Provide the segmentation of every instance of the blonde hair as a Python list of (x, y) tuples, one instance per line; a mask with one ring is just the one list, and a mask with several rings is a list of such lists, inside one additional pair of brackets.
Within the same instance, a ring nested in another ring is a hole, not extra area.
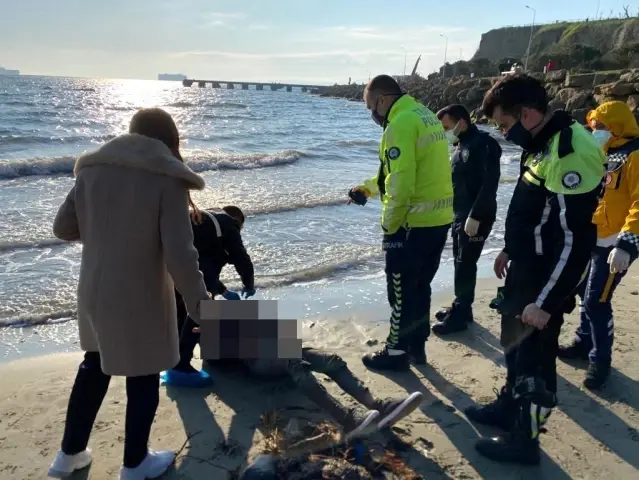
[[(179, 133), (176, 125), (172, 117), (164, 110), (157, 108), (148, 108), (138, 110), (134, 115), (131, 120), (128, 132), (142, 135), (162, 141), (172, 152), (177, 159), (183, 162), (179, 147)], [(188, 194), (188, 201), (190, 208), (190, 214), (192, 222), (198, 225), (202, 223), (202, 213), (192, 199), (190, 192)]]

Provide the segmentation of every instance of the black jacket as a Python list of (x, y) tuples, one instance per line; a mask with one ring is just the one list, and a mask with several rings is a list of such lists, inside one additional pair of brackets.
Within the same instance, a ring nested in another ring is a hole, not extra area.
[[(565, 112), (558, 110), (533, 140), (528, 150), (522, 153), (520, 176), (507, 212), (504, 250), (512, 261), (521, 264), (531, 275), (545, 277), (544, 286), (537, 301), (541, 308), (550, 313), (557, 313), (565, 302), (574, 292), (586, 270), (593, 249), (596, 243), (596, 226), (592, 224), (592, 217), (598, 203), (601, 186), (586, 193), (567, 195), (554, 193), (544, 187), (544, 179), (538, 179), (532, 171), (533, 166), (539, 162), (557, 162), (574, 152), (572, 134), (574, 120)], [(550, 149), (557, 135), (559, 139), (556, 152)], [(529, 178), (539, 183), (530, 182)]]
[(198, 225), (192, 222), (194, 238), (194, 244), (199, 254), (199, 265), (204, 277), (205, 282), (210, 292), (214, 294), (222, 294), (226, 289), (225, 285), (218, 279), (223, 267), (228, 264), (233, 264), (245, 287), (250, 289), (254, 288), (254, 266), (244, 246), (238, 222), (232, 217), (224, 213), (203, 213), (203, 222)]
[(496, 217), (497, 203), (496, 199), (500, 176), (500, 161), (502, 150), (498, 142), (487, 133), (481, 131), (474, 125), (470, 125), (467, 131), (460, 133), (458, 142), (452, 160), (452, 176), (454, 195), (453, 205), (456, 223), (463, 223), (468, 216), (482, 223), (493, 223)]

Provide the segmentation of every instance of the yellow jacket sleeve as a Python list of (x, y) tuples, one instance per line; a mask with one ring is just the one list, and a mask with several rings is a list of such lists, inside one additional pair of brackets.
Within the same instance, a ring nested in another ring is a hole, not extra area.
[(409, 209), (410, 198), (414, 196), (416, 176), (416, 155), (417, 129), (410, 116), (400, 117), (388, 127), (385, 133), (385, 155), (389, 172), (385, 179), (385, 185), (386, 195), (384, 200), (385, 204), (382, 214), (382, 228), (386, 234), (392, 234), (405, 225)]
[(630, 201), (630, 207), (623, 227), (618, 237), (617, 246), (630, 254), (632, 258), (636, 258), (639, 254), (639, 152), (634, 152), (628, 160), (627, 179)]
[(378, 180), (378, 175), (375, 175), (375, 176), (369, 179), (365, 180), (361, 187), (365, 188), (370, 194), (371, 198), (377, 197), (379, 195)]

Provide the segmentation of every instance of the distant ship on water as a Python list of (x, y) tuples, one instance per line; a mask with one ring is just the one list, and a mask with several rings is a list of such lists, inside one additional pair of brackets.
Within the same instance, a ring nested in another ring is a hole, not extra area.
[(182, 81), (188, 78), (186, 77), (188, 76), (178, 73), (174, 74), (168, 73), (164, 73), (162, 74), (158, 74), (158, 80), (163, 81)]
[(20, 71), (18, 70), (14, 70), (6, 69), (0, 66), (0, 76), (18, 76), (20, 75)]

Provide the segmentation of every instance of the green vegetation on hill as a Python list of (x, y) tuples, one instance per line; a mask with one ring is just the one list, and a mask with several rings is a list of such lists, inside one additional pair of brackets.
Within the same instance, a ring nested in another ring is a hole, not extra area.
[[(639, 17), (616, 18), (597, 20), (587, 20), (576, 22), (559, 22), (552, 24), (534, 26), (528, 66), (532, 71), (541, 71), (548, 60), (552, 59), (556, 67), (573, 71), (613, 70), (639, 67)], [(531, 26), (497, 28), (483, 34), (479, 49), (471, 61), (466, 63), (476, 63), (482, 60), (487, 60), (497, 68), (507, 58), (517, 60), (521, 65), (525, 63)], [(457, 67), (463, 69), (462, 64)]]

